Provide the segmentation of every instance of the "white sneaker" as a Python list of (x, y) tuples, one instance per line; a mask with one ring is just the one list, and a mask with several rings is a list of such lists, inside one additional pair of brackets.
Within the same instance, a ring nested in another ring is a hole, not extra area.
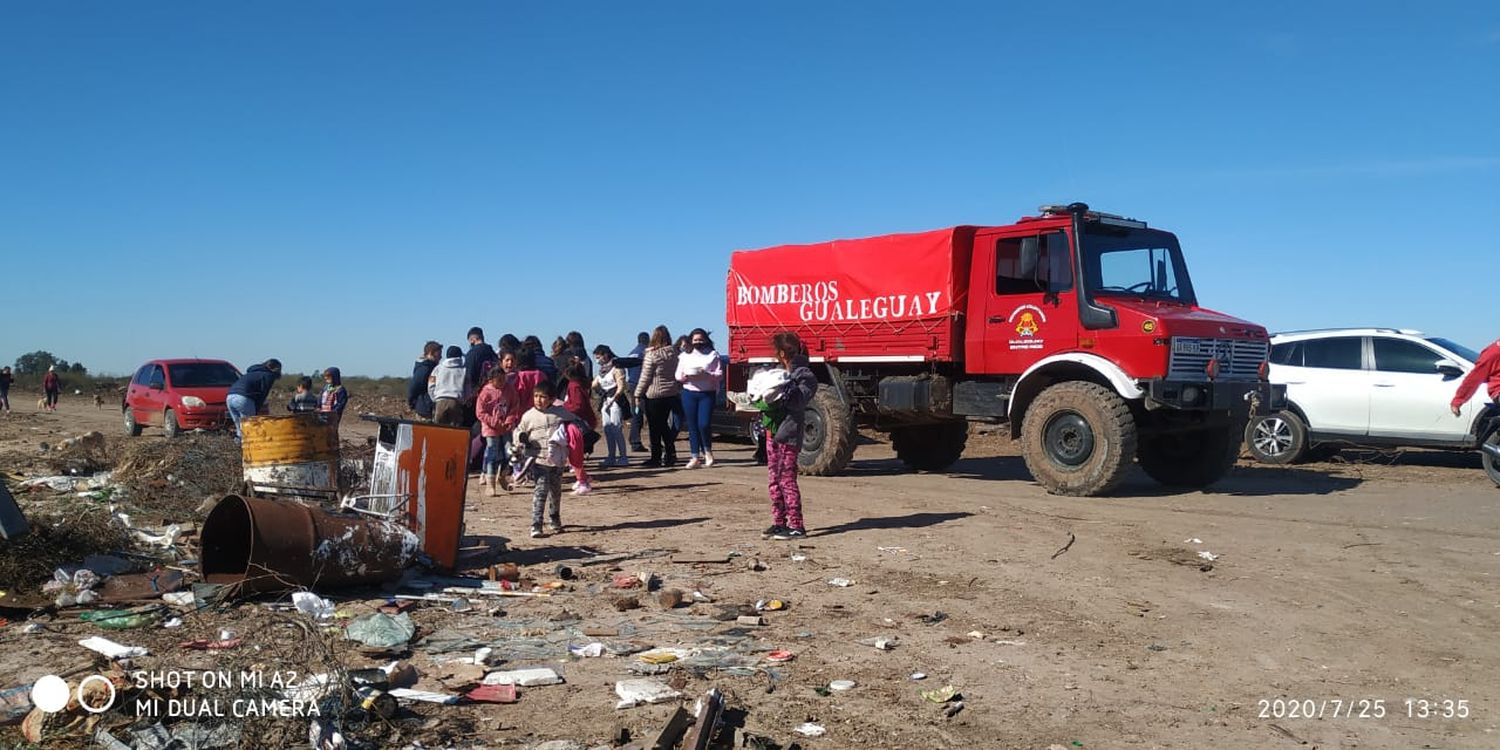
[(581, 483), (574, 486), (571, 494), (576, 495), (587, 495), (592, 491), (591, 484)]
[(703, 465), (705, 468), (712, 467), (715, 463), (715, 459), (711, 453), (706, 453), (704, 457)]
[(540, 538), (544, 535), (541, 527), (533, 527), (530, 532), (530, 538)]
[(693, 456), (685, 465), (685, 469), (694, 469), (700, 467), (700, 460), (697, 456)]

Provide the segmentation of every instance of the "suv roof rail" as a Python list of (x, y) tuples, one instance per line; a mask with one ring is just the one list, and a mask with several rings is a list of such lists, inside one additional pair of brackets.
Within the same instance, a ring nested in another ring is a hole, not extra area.
[(1279, 331), (1272, 334), (1277, 336), (1288, 335), (1298, 335), (1322, 333), (1380, 333), (1425, 336), (1426, 334), (1419, 330), (1413, 329), (1406, 329), (1390, 327), (1367, 326), (1365, 327), (1333, 327)]

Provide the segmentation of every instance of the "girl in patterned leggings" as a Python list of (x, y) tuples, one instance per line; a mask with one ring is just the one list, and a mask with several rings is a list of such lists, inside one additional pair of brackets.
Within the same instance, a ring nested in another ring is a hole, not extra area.
[(781, 332), (772, 337), (772, 344), (778, 360), (789, 376), (777, 405), (778, 423), (768, 430), (767, 448), (768, 488), (772, 509), (772, 526), (766, 530), (765, 535), (777, 539), (793, 539), (805, 536), (800, 489), (797, 482), (798, 456), (802, 446), (806, 409), (816, 392), (818, 383), (810, 368), (803, 344), (793, 332)]

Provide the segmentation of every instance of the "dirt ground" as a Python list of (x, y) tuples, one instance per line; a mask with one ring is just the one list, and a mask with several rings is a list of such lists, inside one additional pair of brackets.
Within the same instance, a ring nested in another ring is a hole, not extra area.
[[(649, 553), (616, 565), (577, 566), (578, 578), (551, 596), (480, 602), (467, 614), (431, 606), (413, 616), (424, 631), (450, 629), (490, 642), (562, 631), (635, 640), (657, 647), (693, 647), (717, 637), (736, 641), (758, 666), (753, 670), (673, 669), (666, 675), (688, 704), (712, 686), (725, 691), (735, 732), (808, 748), (1500, 748), (1500, 580), (1500, 494), (1469, 455), (1347, 453), (1332, 462), (1282, 469), (1243, 463), (1210, 493), (1167, 493), (1138, 474), (1113, 498), (1077, 499), (1049, 496), (1030, 480), (1007, 437), (975, 434), (964, 458), (947, 474), (905, 474), (885, 443), (868, 440), (847, 477), (802, 479), (810, 535), (798, 543), (761, 540), (758, 532), (769, 523), (763, 469), (751, 464), (748, 445), (719, 446), (720, 465), (697, 470), (598, 469), (592, 496), (564, 498), (565, 535), (528, 540), (529, 494), (485, 498), (472, 480), (465, 517), (470, 537), (510, 539), (509, 559), (539, 581), (553, 580), (553, 565), (602, 553)], [(616, 710), (613, 688), (638, 658), (513, 659), (501, 668), (551, 665), (567, 684), (524, 689), (514, 705), (445, 706), (409, 704), (387, 725), (354, 733), (375, 747), (532, 746), (547, 740), (576, 740), (580, 747), (614, 746), (619, 728), (649, 744), (676, 703)], [(181, 632), (101, 631), (91, 624), (44, 617), (42, 633), (25, 634), (18, 619), (0, 629), (0, 687), (24, 684), (87, 659), (76, 641), (99, 633), (127, 644), (159, 644), (136, 667), (158, 669), (221, 662), (315, 671), (333, 659), (354, 667), (380, 663), (351, 649), (330, 656), (296, 615), (270, 612), (262, 601), (191, 615)], [(0, 459), (21, 464), (39, 445), (98, 428), (121, 450), (117, 414), (65, 399), (58, 414), (17, 413), (0, 419)], [(651, 571), (669, 588), (700, 591), (715, 601), (666, 612), (647, 594), (640, 610), (616, 611), (611, 576)], [(305, 720), (245, 719), (244, 747), (305, 746)], [(210, 635), (221, 628), (236, 628), (252, 651), (213, 657), (171, 649), (172, 641)], [(789, 604), (757, 627), (713, 620), (718, 607), (775, 598)], [(328, 592), (342, 610), (361, 615), (382, 602), (378, 591)], [(964, 707), (951, 717), (920, 693), (950, 684), (958, 690)], [(347, 419), (343, 437), (357, 443), (374, 429)], [(824, 726), (826, 736), (807, 739), (792, 732), (806, 721)], [(789, 649), (796, 659), (765, 668), (768, 649)], [(405, 659), (425, 673), (434, 669), (419, 645)], [(54, 734), (47, 747), (78, 746), (76, 735)], [(15, 727), (0, 728), (0, 747), (20, 741)], [(897, 640), (888, 651), (858, 642), (877, 637)], [(852, 680), (850, 690), (820, 693), (832, 680)]]

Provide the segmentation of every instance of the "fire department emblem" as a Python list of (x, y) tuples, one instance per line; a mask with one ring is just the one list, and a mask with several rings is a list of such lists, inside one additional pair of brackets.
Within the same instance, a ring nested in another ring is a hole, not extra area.
[(1020, 306), (1014, 309), (1008, 319), (1016, 333), (1022, 338), (1031, 339), (1040, 335), (1042, 326), (1046, 321), (1045, 313), (1038, 307), (1029, 304)]
[(1040, 328), (1035, 317), (1030, 311), (1022, 313), (1016, 328), (1017, 333), (1022, 336), (1033, 337)]

